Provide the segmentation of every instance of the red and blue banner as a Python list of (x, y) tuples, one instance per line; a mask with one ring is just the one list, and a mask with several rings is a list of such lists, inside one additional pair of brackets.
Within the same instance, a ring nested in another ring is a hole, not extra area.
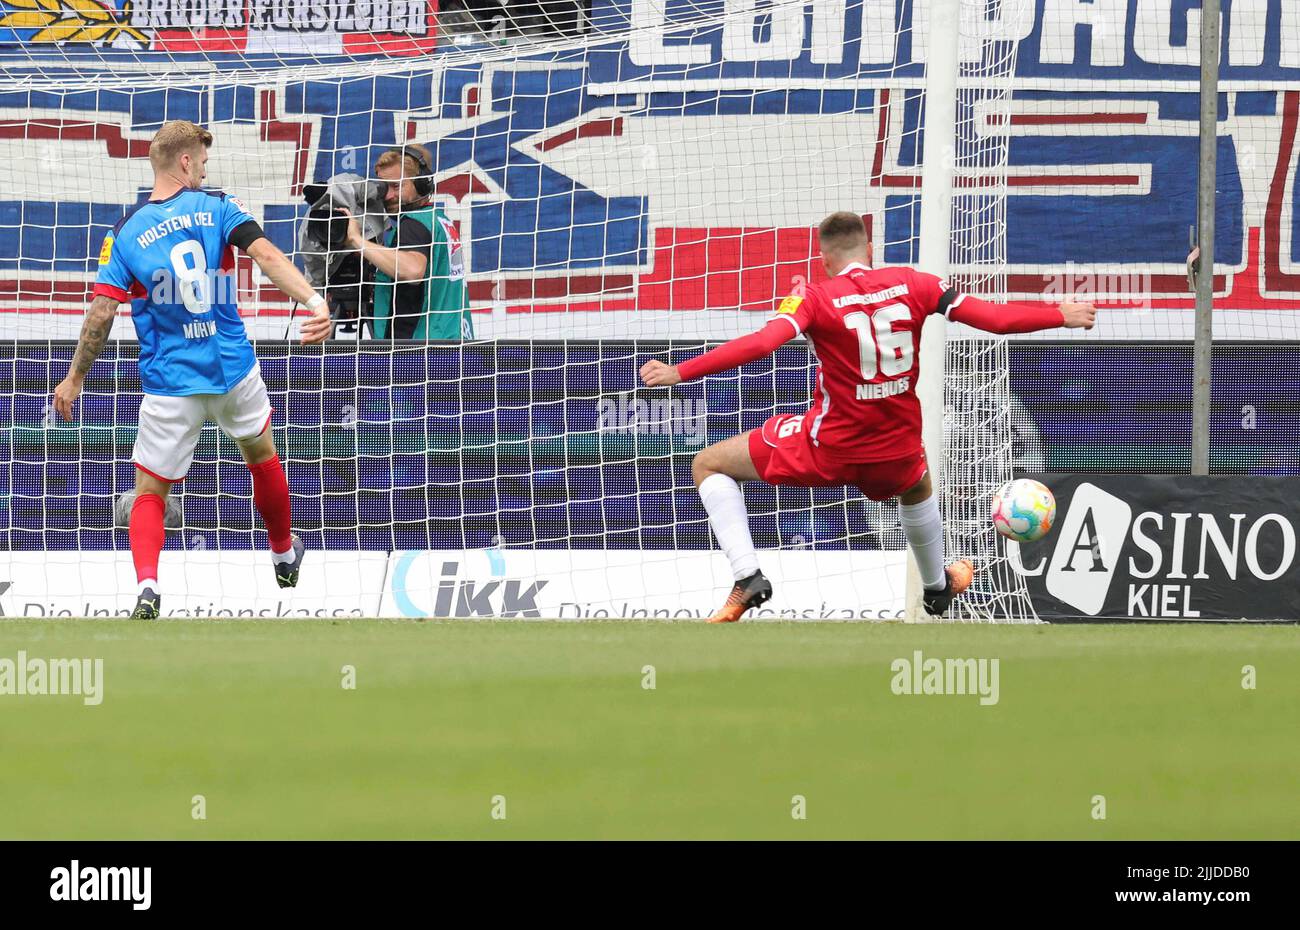
[[(81, 313), (102, 234), (149, 188), (148, 139), (165, 118), (193, 118), (216, 133), (208, 182), (241, 195), (282, 248), (293, 250), (304, 184), (346, 171), (365, 174), (388, 145), (421, 142), (434, 153), (435, 191), (466, 243), (471, 299), (477, 309), (523, 314), (552, 310), (769, 312), (789, 292), (821, 274), (812, 229), (826, 212), (848, 208), (863, 213), (886, 263), (917, 260), (925, 62), (931, 42), (925, 4), (904, 0), (821, 0), (760, 6), (738, 0), (595, 0), (591, 34), (568, 51), (474, 58), (436, 46), (434, 17), (398, 0), (183, 0), (115, 0), (0, 0), (0, 40), (17, 39), (30, 67), (37, 46), (68, 44), (95, 51), (95, 68), (168, 56), (208, 55), (217, 66), (276, 57), (424, 53), (399, 70), (391, 65), (332, 79), (271, 70), (264, 82), (151, 78), (146, 70), (137, 86), (47, 91), (34, 86), (0, 92), (0, 203), (0, 310)], [(1184, 0), (1033, 0), (967, 29), (1019, 48), (1010, 113), (974, 106), (962, 124), (991, 146), (1006, 143), (1009, 163), (1004, 229), (1009, 298), (1058, 300), (1068, 290), (1135, 313), (1190, 309), (1184, 263), (1197, 200), (1199, 7)], [(1300, 193), (1300, 18), (1289, 3), (1224, 1), (1214, 285), (1222, 310), (1300, 309), (1300, 228), (1293, 222)], [(987, 208), (988, 173), (958, 169), (957, 197), (974, 211)], [(282, 313), (273, 290), (250, 284), (249, 311)], [(693, 322), (691, 332), (721, 336), (725, 329)]]

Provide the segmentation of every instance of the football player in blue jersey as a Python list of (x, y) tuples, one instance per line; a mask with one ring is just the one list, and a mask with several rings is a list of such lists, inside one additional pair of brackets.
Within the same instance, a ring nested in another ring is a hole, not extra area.
[(201, 189), (213, 134), (189, 121), (171, 121), (162, 126), (150, 143), (149, 158), (156, 178), (149, 200), (129, 210), (103, 241), (93, 296), (68, 375), (55, 389), (54, 406), (67, 422), (88, 372), (105, 345), (119, 304), (140, 297), (133, 319), (140, 346), (139, 367), (143, 393), (134, 452), (136, 497), (130, 514), (129, 539), (139, 585), (133, 618), (156, 619), (160, 610), (158, 563), (164, 540), (165, 499), (172, 485), (188, 473), (202, 426), (210, 418), (238, 444), (252, 474), (254, 502), (267, 527), (275, 576), (280, 587), (295, 587), (306, 548), (290, 528), (290, 499), (286, 477), (269, 430), (272, 406), (237, 307), (232, 246), (247, 253), (276, 287), (312, 312), (301, 328), (303, 343), (321, 343), (330, 333), (331, 321), (324, 301), (283, 252), (271, 243), (240, 200), (226, 194)]

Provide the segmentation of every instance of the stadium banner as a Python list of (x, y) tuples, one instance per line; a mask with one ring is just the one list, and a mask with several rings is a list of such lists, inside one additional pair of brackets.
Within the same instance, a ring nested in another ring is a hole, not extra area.
[[(651, 76), (651, 68), (674, 69), (685, 77), (742, 79), (757, 76), (836, 79), (858, 76), (861, 64), (892, 71), (929, 60), (932, 5), (903, 0), (810, 0), (770, 4), (769, 10), (748, 0), (592, 0), (591, 24), (599, 33), (641, 32), (628, 47), (622, 77), (633, 80)], [(967, 36), (1019, 43), (1016, 73), (1021, 78), (1066, 79), (1123, 77), (1167, 84), (1198, 79), (1202, 9), (1194, 0), (1032, 0), (1026, 3), (990, 5), (979, 25), (965, 24)], [(1270, 15), (1268, 2), (1226, 2), (1221, 13), (1222, 78), (1234, 81), (1279, 77), (1300, 80), (1300, 18)], [(981, 45), (970, 39), (961, 46), (963, 62), (978, 62)]]
[[(562, 619), (704, 619), (715, 611), (734, 582), (724, 557), (716, 550), (685, 561), (677, 551), (531, 550), (488, 549), (484, 550), (400, 551), (392, 553), (379, 614), (386, 617), (529, 618)], [(904, 618), (905, 551), (818, 551), (760, 550), (760, 563), (774, 587), (774, 600), (748, 614), (746, 620), (896, 620)]]
[(1294, 478), (1162, 476), (1045, 473), (1030, 476), (1052, 488), (1057, 500), (1056, 526), (1043, 539), (1027, 544), (1008, 543), (1014, 568), (1026, 577), (1036, 612), (1045, 620), (1156, 620), (1173, 621), (1300, 620), (1300, 568), (1296, 563), (1297, 529), (1300, 525), (1300, 488)]
[[(280, 589), (274, 580), (268, 551), (191, 550), (162, 552), (158, 572), (163, 589), (162, 618), (341, 618), (377, 616), (388, 553), (368, 551), (309, 551), (296, 589)], [(55, 617), (126, 618), (134, 605), (136, 576), (130, 551), (0, 552), (0, 615), (9, 617), (51, 618)]]
[[(675, 551), (538, 550), (309, 551), (297, 589), (280, 589), (273, 580), (266, 551), (165, 551), (159, 567), (164, 590), (162, 617), (204, 619), (256, 618), (281, 619), (396, 617), (416, 618), (621, 619), (704, 619), (716, 609), (733, 581), (720, 552), (684, 562)], [(776, 591), (775, 599), (747, 619), (806, 620), (900, 620), (904, 612), (904, 551), (831, 552), (767, 550), (759, 555)], [(73, 617), (108, 618), (129, 616), (136, 579), (130, 552), (7, 552), (0, 556), (0, 616), (40, 618)]]
[(234, 55), (238, 56), (271, 53), (315, 56), (376, 54), (398, 56), (428, 54), (436, 48), (437, 0), (63, 0), (62, 4), (30, 0), (2, 0), (0, 12), (0, 45), (20, 44), (64, 50), (89, 49), (135, 53)]
[[(594, 0), (590, 42), (580, 49), (464, 63), (429, 71), (232, 86), (176, 86), (140, 94), (0, 94), (0, 154), (15, 167), (0, 180), (0, 323), (0, 337), (75, 337), (104, 235), (149, 189), (148, 139), (164, 118), (195, 118), (217, 133), (207, 183), (242, 197), (279, 248), (294, 252), (305, 184), (368, 169), (382, 148), (407, 141), (427, 145), (433, 154), (435, 195), (466, 243), (468, 287), (480, 337), (538, 338), (573, 332), (573, 321), (540, 310), (590, 311), (583, 333), (613, 336), (626, 329), (620, 313), (672, 312), (679, 332), (743, 332), (799, 284), (821, 275), (811, 228), (851, 190), (886, 263), (914, 263), (922, 133), (922, 76), (928, 48), (927, 5), (904, 0), (854, 0), (759, 7), (747, 1)], [(1010, 119), (980, 122), (982, 134), (1008, 140), (1007, 298), (1033, 300), (1077, 294), (1126, 311), (1106, 318), (1107, 334), (1181, 339), (1189, 313), (1150, 314), (1193, 307), (1184, 267), (1197, 178), (1199, 8), (1179, 0), (1037, 0), (1002, 10), (985, 28), (1020, 44)], [(1224, 9), (1215, 252), (1219, 319), (1237, 326), (1237, 311), (1300, 309), (1300, 184), (1300, 19), (1271, 4), (1236, 2)], [(146, 58), (143, 48), (210, 56), (217, 67), (249, 67), (299, 51), (356, 53), (373, 36), (396, 36), (398, 53), (422, 49), (435, 38), (409, 2), (162, 0), (70, 0), (53, 13), (36, 0), (0, 0), (0, 52), (34, 54), (51, 42), (93, 47), (104, 69)], [(269, 319), (258, 337), (281, 336), (290, 304), (241, 258), (241, 307), (248, 316)], [(810, 139), (821, 164), (812, 182), (791, 187), (787, 160), (762, 154), (807, 151)], [(1249, 333), (1265, 324), (1257, 315), (1241, 325)], [(632, 39), (615, 29), (642, 26)], [(45, 316), (37, 327), (20, 314)]]

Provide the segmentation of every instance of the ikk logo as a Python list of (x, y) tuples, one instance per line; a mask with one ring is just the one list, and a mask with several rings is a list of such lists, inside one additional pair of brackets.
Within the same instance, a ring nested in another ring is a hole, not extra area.
[[(1273, 511), (1250, 513), (1240, 500), (1221, 501), (1208, 491), (1187, 502), (1188, 510), (1146, 509), (1136, 515), (1130, 502), (1093, 484), (1082, 481), (1075, 490), (1049, 556), (1032, 566), (1023, 565), (1019, 551), (1012, 555), (1017, 570), (1028, 576), (1044, 575), (1046, 594), (1090, 617), (1101, 615), (1137, 618), (1202, 619), (1202, 607), (1213, 605), (1210, 616), (1241, 617), (1251, 609), (1249, 594), (1259, 588), (1253, 582), (1276, 582), (1292, 568), (1296, 552), (1296, 532), (1291, 516)], [(1126, 587), (1124, 602), (1112, 601), (1115, 579), (1122, 573)], [(1186, 492), (1180, 488), (1163, 491), (1175, 502)], [(1219, 503), (1218, 513), (1208, 512), (1211, 499)], [(1248, 588), (1240, 584), (1239, 577), (1253, 579)]]
[(440, 562), (440, 574), (434, 582), (434, 602), (431, 609), (418, 604), (412, 596), (412, 589), (417, 589), (429, 583), (423, 580), (413, 585), (409, 576), (417, 561), (431, 569), (435, 556), (441, 554), (416, 550), (401, 553), (392, 572), (391, 592), (395, 604), (403, 616), (445, 618), (508, 617), (539, 618), (541, 614), (536, 597), (550, 583), (549, 579), (506, 578), (505, 557), (500, 547), (483, 550), (487, 558), (492, 577), (489, 581), (474, 577), (468, 559), (463, 560), (466, 571), (462, 571), (462, 561), (444, 560)]

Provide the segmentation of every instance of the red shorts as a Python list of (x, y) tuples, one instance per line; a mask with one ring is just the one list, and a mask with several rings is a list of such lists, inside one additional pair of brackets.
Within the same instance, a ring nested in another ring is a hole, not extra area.
[(769, 484), (802, 487), (814, 487), (847, 485), (856, 487), (868, 498), (881, 501), (900, 495), (921, 480), (928, 469), (923, 449), (899, 458), (865, 463), (838, 463), (818, 456), (803, 428), (803, 414), (782, 414), (768, 419), (763, 426), (749, 433), (749, 451), (759, 477)]

